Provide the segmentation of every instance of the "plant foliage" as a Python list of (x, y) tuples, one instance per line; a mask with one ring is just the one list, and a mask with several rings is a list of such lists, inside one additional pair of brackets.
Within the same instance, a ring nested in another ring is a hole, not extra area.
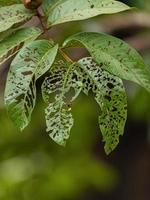
[[(150, 74), (142, 58), (137, 51), (123, 41), (109, 35), (101, 33), (78, 33), (66, 39), (62, 47), (48, 39), (37, 39), (51, 27), (57, 24), (66, 22), (82, 20), (103, 14), (111, 14), (131, 9), (128, 6), (120, 2), (113, 0), (45, 0), (41, 2), (37, 0), (30, 9), (25, 9), (31, 5), (14, 4), (14, 1), (0, 1), (0, 65), (11, 57), (17, 54), (11, 63), (6, 82), (5, 97), (5, 103), (10, 117), (19, 129), (22, 130), (29, 124), (36, 101), (36, 81), (42, 77), (43, 81), (41, 90), (43, 98), (47, 105), (45, 112), (47, 131), (52, 139), (57, 143), (61, 145), (65, 145), (70, 133), (74, 121), (71, 112), (71, 105), (82, 91), (88, 96), (89, 91), (93, 92), (95, 100), (98, 104), (100, 108), (99, 124), (105, 145), (104, 149), (107, 154), (114, 150), (119, 142), (119, 136), (123, 135), (127, 114), (127, 102), (125, 90), (121, 79), (129, 80), (137, 83), (150, 92)], [(65, 52), (65, 48), (84, 46), (89, 52), (91, 57), (83, 58), (75, 62), (71, 60)], [(21, 27), (25, 22), (30, 20), (34, 16), (38, 16), (42, 24), (43, 30), (36, 27), (25, 28)], [(36, 7), (41, 3), (43, 17)]]

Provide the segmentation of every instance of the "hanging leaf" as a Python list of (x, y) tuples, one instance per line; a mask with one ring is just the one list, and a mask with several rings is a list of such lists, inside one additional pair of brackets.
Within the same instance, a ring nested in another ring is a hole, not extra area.
[(130, 46), (126, 43), (119, 39), (109, 35), (100, 33), (81, 33), (74, 35), (69, 38), (65, 41), (64, 46), (74, 46), (78, 44), (76, 43), (79, 43), (85, 46), (90, 53), (91, 55), (94, 59), (102, 68), (119, 77), (123, 79), (129, 80), (135, 82), (143, 87), (149, 92), (150, 92), (150, 75), (149, 71), (142, 58), (137, 51)]
[[(121, 79), (100, 68), (100, 66), (94, 62), (92, 58), (90, 57), (79, 60), (77, 63), (68, 65), (68, 63), (60, 61), (54, 64), (52, 68), (50, 69), (50, 73), (43, 83), (42, 88), (42, 92), (45, 102), (49, 103), (48, 107), (45, 110), (46, 119), (47, 131), (52, 139), (57, 143), (61, 145), (65, 145), (66, 141), (69, 137), (70, 131), (73, 125), (73, 119), (71, 113), (70, 114), (71, 108), (67, 106), (79, 95), (81, 91), (88, 95), (89, 90), (92, 90), (95, 95), (95, 99), (99, 105), (101, 109), (101, 114), (99, 120), (101, 130), (105, 144), (105, 150), (107, 154), (114, 150), (119, 142), (119, 136), (124, 134), (123, 133), (127, 115), (127, 104), (125, 90), (122, 83)], [(72, 96), (71, 89), (72, 87), (75, 92)], [(71, 95), (66, 95), (69, 93)]]
[(19, 30), (18, 30), (10, 35), (0, 42), (0, 66), (3, 63), (18, 52), (21, 47), (25, 44), (31, 41), (36, 39), (41, 33), (41, 30), (39, 28), (35, 28), (33, 27), (31, 28), (23, 28)]
[(127, 103), (125, 90), (122, 82), (120, 78), (117, 77), (102, 69), (99, 65), (94, 62), (92, 58), (88, 57), (89, 58), (84, 58), (78, 61), (77, 65), (81, 68), (81, 72), (80, 73), (82, 78), (83, 86), (83, 90), (87, 95), (89, 90), (92, 90), (95, 94), (95, 98), (101, 109), (101, 114), (99, 118), (99, 122), (101, 131), (103, 136), (103, 140), (105, 143), (105, 147), (104, 147), (107, 154), (108, 154), (113, 150), (115, 149), (119, 142), (119, 135), (123, 135), (127, 114)]
[(8, 112), (10, 117), (14, 122), (19, 129), (23, 130), (28, 124), (30, 120), (33, 109), (35, 105), (36, 95), (36, 90), (35, 83), (37, 79), (38, 78), (44, 74), (51, 66), (54, 60), (57, 53), (58, 46), (53, 46), (49, 41), (45, 40), (38, 40), (30, 43), (21, 49), (21, 50), (17, 55), (13, 61), (10, 67), (10, 70), (8, 74), (5, 92), (5, 102), (8, 109)]
[(6, 31), (6, 30), (11, 28), (15, 26), (21, 25), (32, 18), (35, 14), (35, 12), (30, 10), (26, 9), (23, 4), (14, 4), (14, 5), (2, 7), (0, 7), (0, 32)]
[(87, 19), (89, 18), (103, 14), (110, 14), (119, 12), (124, 11), (130, 9), (128, 6), (120, 2), (112, 0), (86, 0), (45, 0), (43, 3), (43, 10), (45, 14), (48, 18), (48, 26), (50, 26), (63, 23), (65, 22), (81, 20)]
[[(76, 77), (74, 73), (75, 69), (75, 66), (66, 62), (66, 61), (61, 60), (56, 62), (50, 70), (50, 73), (43, 83), (42, 88), (42, 92), (45, 102), (49, 103), (48, 107), (45, 110), (46, 119), (47, 131), (52, 139), (57, 143), (64, 146), (66, 143), (66, 141), (69, 137), (71, 128), (72, 128), (73, 124), (73, 120), (72, 116), (70, 112), (71, 111), (70, 102), (71, 102), (77, 97), (80, 92), (82, 88), (78, 82)], [(69, 92), (71, 88), (73, 88), (75, 92), (72, 97), (68, 98), (66, 96), (68, 92)], [(53, 102), (52, 101), (52, 94), (56, 94), (55, 95)]]

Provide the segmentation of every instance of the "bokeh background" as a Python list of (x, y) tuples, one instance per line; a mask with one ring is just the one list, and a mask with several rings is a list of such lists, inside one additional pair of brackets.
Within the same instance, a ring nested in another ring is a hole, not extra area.
[[(92, 95), (88, 97), (81, 95), (73, 106), (73, 114), (75, 119), (75, 123), (69, 140), (65, 148), (60, 147), (51, 140), (45, 130), (44, 111), (45, 104), (42, 101), (40, 91), (38, 95), (38, 102), (33, 114), (32, 121), (28, 128), (21, 133), (16, 129), (8, 117), (3, 100), (4, 89), (9, 62), (0, 68), (0, 200), (150, 200), (150, 94), (140, 87), (130, 82), (124, 82), (128, 97), (128, 118), (125, 129), (124, 136), (120, 138), (120, 142), (116, 150), (108, 156), (104, 154), (102, 139), (97, 120), (99, 114), (98, 105), (93, 101)], [(49, 37), (61, 43), (67, 36), (80, 31), (90, 31), (105, 32), (115, 36), (124, 40), (137, 49), (142, 55), (150, 68), (150, 0), (124, 0), (128, 5), (139, 8), (132, 11), (119, 14), (98, 17), (79, 22), (68, 23), (54, 27), (49, 32)], [(86, 56), (86, 52), (82, 50), (70, 51), (70, 55), (75, 59)], [(40, 24), (36, 18), (29, 23), (32, 24)], [(40, 80), (38, 86), (40, 89)]]

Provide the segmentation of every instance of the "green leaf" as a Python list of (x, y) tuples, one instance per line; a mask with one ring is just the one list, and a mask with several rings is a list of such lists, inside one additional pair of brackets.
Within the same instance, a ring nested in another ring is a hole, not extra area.
[(103, 14), (110, 14), (119, 12), (124, 11), (130, 9), (128, 6), (120, 2), (113, 0), (88, 0), (45, 0), (43, 3), (43, 10), (45, 14), (48, 18), (48, 26), (50, 26), (63, 23), (65, 22), (81, 20), (87, 19), (89, 18)]
[(7, 79), (5, 93), (5, 102), (8, 109), (8, 112), (10, 117), (19, 129), (23, 130), (28, 124), (30, 120), (33, 109), (35, 105), (36, 97), (36, 89), (35, 84), (37, 79), (45, 73), (51, 66), (54, 60), (57, 53), (58, 46), (53, 46), (49, 41), (45, 40), (38, 40), (30, 43), (21, 49), (21, 50), (17, 55), (11, 64)]
[(59, 99), (54, 102), (49, 104), (49, 105), (45, 110), (46, 119), (47, 131), (48, 132), (50, 137), (57, 143), (60, 145), (65, 146), (66, 142), (66, 141), (69, 137), (71, 128), (72, 128), (73, 124), (73, 120), (72, 115), (69, 111), (70, 110), (65, 108), (66, 105), (58, 98)]
[(35, 28), (34, 27), (30, 28), (23, 28), (19, 30), (15, 31), (17, 32), (11, 32), (13, 33), (0, 42), (0, 66), (3, 63), (19, 51), (20, 48), (25, 44), (31, 41), (36, 39), (41, 33), (41, 30), (39, 28)]
[(35, 12), (30, 10), (26, 9), (23, 4), (14, 4), (14, 5), (2, 7), (0, 7), (0, 32), (6, 31), (6, 30), (16, 26), (21, 25), (30, 19), (35, 15)]
[(14, 4), (21, 3), (23, 1), (19, 0), (0, 0), (0, 7), (4, 6), (8, 6)]
[[(101, 114), (99, 118), (100, 128), (103, 136), (103, 140), (105, 143), (105, 150), (108, 155), (112, 150), (114, 150), (119, 142), (119, 136), (124, 134), (123, 133), (127, 115), (127, 103), (125, 90), (121, 79), (100, 68), (100, 66), (94, 62), (92, 57), (80, 59), (77, 63), (71, 64), (61, 60), (54, 63), (49, 72), (49, 76), (44, 80), (42, 87), (42, 94), (45, 101), (48, 105), (45, 111), (46, 119), (47, 131), (52, 139), (57, 143), (61, 145), (65, 145), (66, 141), (69, 137), (71, 129), (73, 125), (73, 119), (71, 113), (70, 114), (71, 109), (70, 105), (80, 93), (82, 90), (86, 95), (91, 89), (95, 95), (95, 99), (99, 105), (101, 109)], [(73, 88), (74, 92), (71, 92)]]
[[(50, 102), (48, 106), (45, 110), (46, 119), (47, 131), (48, 132), (50, 137), (57, 143), (64, 146), (66, 144), (66, 140), (69, 138), (71, 127), (72, 129), (73, 124), (73, 120), (72, 116), (70, 112), (71, 110), (70, 103), (77, 97), (80, 92), (82, 88), (78, 84), (76, 80), (76, 77), (74, 76), (75, 66), (66, 62), (66, 61), (61, 60), (56, 62), (55, 62), (53, 66), (50, 70), (48, 78), (45, 79), (42, 86), (42, 94), (44, 99), (47, 103)], [(74, 92), (73, 97), (67, 98), (66, 96), (69, 92), (71, 88), (74, 89), (75, 93)], [(52, 98), (52, 94), (54, 94), (54, 99)]]
[(4, 41), (4, 38), (8, 37), (8, 36), (14, 32), (15, 32), (15, 29), (9, 29), (9, 30), (1, 32), (0, 35), (0, 43), (3, 39)]
[(80, 72), (82, 80), (83, 86), (83, 90), (87, 95), (89, 90), (92, 90), (95, 95), (95, 99), (99, 105), (101, 109), (101, 114), (99, 118), (99, 122), (101, 131), (103, 136), (103, 140), (105, 143), (105, 152), (108, 154), (115, 149), (119, 142), (119, 135), (123, 135), (127, 114), (127, 102), (125, 90), (122, 82), (120, 78), (117, 77), (102, 69), (99, 65), (95, 63), (92, 58), (88, 57), (89, 58), (84, 58), (78, 61), (77, 65), (81, 68), (81, 72)]
[(67, 39), (64, 44), (63, 46), (68, 46), (66, 47), (78, 45), (77, 43), (79, 43), (85, 46), (91, 55), (94, 59), (102, 68), (119, 77), (123, 79), (129, 80), (135, 82), (143, 87), (149, 92), (150, 92), (150, 75), (149, 71), (142, 58), (137, 51), (130, 46), (126, 43), (121, 40), (109, 35), (100, 33), (81, 33), (74, 35)]

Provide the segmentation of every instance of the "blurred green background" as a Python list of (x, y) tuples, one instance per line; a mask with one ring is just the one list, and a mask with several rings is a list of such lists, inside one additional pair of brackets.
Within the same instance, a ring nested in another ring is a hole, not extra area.
[[(132, 83), (125, 82), (125, 85), (128, 97), (128, 119), (125, 129), (124, 136), (120, 139), (120, 143), (116, 150), (110, 155), (106, 156), (103, 149), (103, 145), (97, 119), (99, 114), (98, 108), (92, 97), (88, 97), (81, 95), (73, 106), (73, 114), (75, 119), (75, 123), (71, 133), (71, 136), (65, 148), (60, 147), (51, 140), (45, 131), (44, 110), (45, 106), (41, 99), (41, 95), (38, 96), (38, 103), (35, 109), (30, 126), (26, 130), (21, 133), (16, 129), (8, 117), (4, 106), (3, 97), (4, 87), (8, 68), (7, 63), (0, 69), (0, 200), (102, 200), (150, 200), (150, 95), (140, 87)], [(150, 68), (150, 0), (124, 0), (125, 3), (140, 9), (130, 12), (113, 15), (98, 17), (81, 22), (67, 23), (63, 25), (59, 25), (50, 30), (49, 36), (60, 43), (68, 36), (79, 31), (102, 31), (123, 39), (134, 47), (141, 53)], [(85, 56), (86, 52), (82, 50), (70, 51), (70, 55), (75, 59)], [(33, 19), (30, 24), (38, 24), (37, 19)], [(38, 86), (40, 89), (40, 80)]]

